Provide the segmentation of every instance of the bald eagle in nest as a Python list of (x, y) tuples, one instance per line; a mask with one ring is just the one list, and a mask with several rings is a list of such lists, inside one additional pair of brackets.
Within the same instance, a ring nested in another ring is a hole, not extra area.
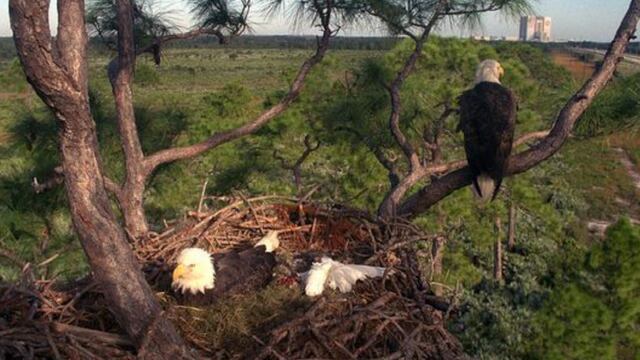
[(324, 291), (326, 287), (345, 293), (350, 292), (357, 281), (371, 278), (382, 277), (385, 272), (385, 268), (372, 266), (351, 264), (344, 264), (327, 257), (322, 257), (321, 262), (314, 262), (309, 271), (301, 274), (301, 278), (303, 282), (305, 290), (305, 294), (312, 297), (321, 295)]
[(517, 103), (514, 94), (500, 83), (500, 79), (504, 72), (502, 66), (496, 60), (485, 60), (478, 66), (474, 87), (464, 92), (459, 98), (460, 108), (460, 118), (459, 129), (464, 133), (464, 145), (467, 158), (473, 177), (472, 189), (477, 197), (484, 202), (495, 199), (499, 191), (501, 185), (512, 148), (517, 109)]
[(222, 297), (244, 292), (250, 292), (264, 287), (271, 281), (276, 261), (273, 251), (279, 247), (279, 241), (277, 232), (271, 231), (252, 248), (239, 252), (230, 252), (222, 254), (210, 254), (205, 250), (197, 248), (189, 248), (183, 249), (177, 258), (177, 265), (173, 271), (171, 287), (172, 294), (180, 304), (200, 306), (210, 304)]

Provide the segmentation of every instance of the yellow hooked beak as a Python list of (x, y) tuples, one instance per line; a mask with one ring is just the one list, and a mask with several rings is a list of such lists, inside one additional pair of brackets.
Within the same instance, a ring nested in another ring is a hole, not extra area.
[(174, 269), (172, 276), (172, 278), (174, 282), (181, 278), (182, 278), (183, 274), (187, 271), (187, 269), (184, 265), (180, 264)]

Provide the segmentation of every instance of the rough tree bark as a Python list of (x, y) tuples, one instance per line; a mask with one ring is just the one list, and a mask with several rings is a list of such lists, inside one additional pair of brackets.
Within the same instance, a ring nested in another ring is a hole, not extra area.
[(84, 20), (84, 2), (80, 0), (58, 0), (58, 33), (55, 43), (52, 42), (48, 20), (49, 0), (10, 0), (9, 5), (10, 19), (17, 51), (27, 79), (39, 96), (55, 115), (59, 128), (59, 145), (65, 177), (65, 184), (74, 226), (93, 271), (93, 275), (102, 288), (111, 310), (119, 323), (147, 358), (163, 358), (167, 356), (186, 357), (188, 353), (182, 340), (171, 323), (162, 316), (160, 306), (142, 274), (111, 208), (110, 201), (105, 190), (94, 122), (89, 109), (86, 52), (87, 39)]
[(125, 162), (125, 173), (124, 186), (116, 195), (119, 206), (122, 212), (126, 229), (135, 237), (149, 232), (143, 204), (145, 181), (143, 161), (144, 157), (136, 125), (133, 101), (132, 84), (136, 58), (136, 47), (134, 41), (134, 14), (131, 0), (117, 1), (118, 36), (117, 47), (118, 55), (116, 59), (110, 63), (108, 71), (114, 98), (117, 117), (117, 121)]
[[(131, 89), (132, 76), (136, 54), (131, 30), (128, 25), (119, 24), (118, 45), (118, 57), (110, 65), (109, 77), (111, 81), (118, 115), (118, 122), (126, 164), (126, 177), (122, 185), (111, 181), (106, 182), (108, 190), (114, 194), (122, 211), (127, 230), (135, 239), (144, 235), (149, 231), (144, 211), (144, 193), (148, 179), (159, 166), (171, 162), (194, 157), (223, 144), (251, 134), (288, 109), (300, 94), (309, 73), (323, 58), (335, 33), (330, 27), (333, 5), (331, 0), (314, 2), (323, 33), (318, 40), (315, 54), (305, 61), (300, 68), (288, 92), (279, 103), (268, 109), (256, 118), (237, 128), (217, 133), (202, 141), (192, 145), (162, 150), (150, 155), (143, 154), (140, 144), (139, 135), (136, 128)], [(132, 15), (118, 5), (119, 16), (126, 18), (128, 23)], [(196, 31), (187, 35), (194, 36), (200, 34)]]
[[(611, 79), (619, 63), (622, 59), (630, 41), (634, 36), (640, 16), (640, 0), (632, 0), (627, 11), (600, 67), (576, 94), (575, 93), (560, 112), (549, 134), (538, 143), (529, 149), (511, 156), (506, 172), (507, 176), (515, 175), (528, 170), (544, 161), (556, 153), (566, 141), (579, 118), (593, 102), (596, 97)], [(471, 184), (472, 178), (469, 168), (465, 166), (448, 173), (433, 181), (405, 200), (398, 206), (397, 216), (414, 217), (426, 211), (431, 207), (455, 191)]]

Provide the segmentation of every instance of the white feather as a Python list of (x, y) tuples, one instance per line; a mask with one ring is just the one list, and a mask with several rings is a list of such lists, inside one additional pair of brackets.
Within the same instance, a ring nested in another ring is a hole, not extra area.
[(205, 250), (197, 248), (186, 248), (181, 251), (177, 258), (177, 265), (182, 265), (186, 270), (184, 274), (178, 279), (174, 279), (172, 286), (182, 292), (189, 292), (193, 294), (203, 293), (208, 289), (213, 289), (215, 280), (215, 268), (210, 254)]
[(475, 79), (475, 84), (482, 82), (491, 82), (495, 83), (500, 84), (500, 78), (504, 71), (499, 62), (494, 60), (486, 60), (481, 62), (477, 68)]
[(314, 263), (308, 273), (301, 274), (301, 279), (306, 283), (305, 290), (306, 296), (317, 296), (323, 293), (325, 286), (329, 286), (333, 290), (337, 289), (343, 293), (350, 292), (357, 281), (369, 278), (382, 277), (385, 271), (385, 267), (377, 267), (364, 265), (348, 264), (343, 264), (324, 256), (321, 261)]
[(476, 197), (480, 199), (480, 201), (485, 202), (489, 201), (493, 196), (495, 189), (496, 184), (494, 180), (486, 174), (480, 174), (476, 179), (480, 192), (479, 194), (476, 189), (473, 185), (472, 188)]
[(272, 252), (279, 247), (279, 243), (278, 232), (276, 231), (269, 231), (266, 236), (265, 236), (254, 246), (265, 246), (266, 250), (268, 253)]

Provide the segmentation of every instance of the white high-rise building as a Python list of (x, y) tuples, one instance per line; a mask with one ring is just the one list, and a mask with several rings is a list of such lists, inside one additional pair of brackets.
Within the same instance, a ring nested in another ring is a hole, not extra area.
[(551, 41), (551, 29), (552, 21), (550, 17), (532, 16), (525, 16), (521, 18), (520, 25), (520, 41), (534, 41), (547, 42)]

